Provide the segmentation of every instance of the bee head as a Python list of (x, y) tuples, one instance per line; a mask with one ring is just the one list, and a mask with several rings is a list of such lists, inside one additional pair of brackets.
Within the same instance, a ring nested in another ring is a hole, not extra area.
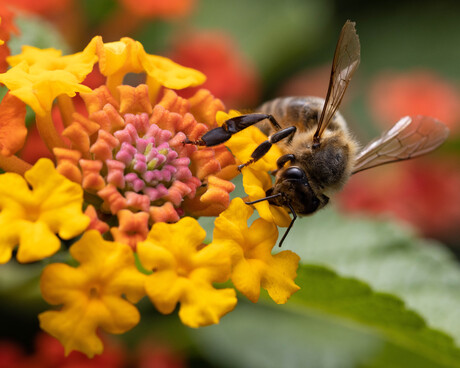
[(288, 202), (298, 215), (307, 215), (315, 212), (320, 206), (324, 206), (312, 189), (304, 170), (296, 166), (289, 166), (277, 175), (277, 179), (273, 188), (269, 189), (266, 193), (267, 196), (281, 193), (281, 195), (269, 200), (270, 204), (281, 206), (286, 206)]

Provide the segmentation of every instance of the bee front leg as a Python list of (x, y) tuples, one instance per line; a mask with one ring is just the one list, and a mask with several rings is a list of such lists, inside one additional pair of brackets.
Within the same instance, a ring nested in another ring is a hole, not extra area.
[(191, 144), (209, 147), (218, 145), (227, 141), (234, 134), (267, 118), (276, 130), (280, 130), (281, 128), (275, 119), (272, 115), (255, 113), (253, 114), (242, 115), (226, 120), (221, 127), (214, 128), (205, 134), (198, 140), (192, 141), (187, 138), (185, 139), (184, 144)]
[[(255, 149), (251, 155), (251, 159), (247, 162), (238, 166), (238, 170), (241, 171), (242, 168), (250, 164), (255, 162), (264, 156), (269, 150), (273, 144), (292, 135), (296, 132), (296, 126), (292, 126), (280, 130), (269, 136), (267, 140), (263, 142)], [(283, 155), (286, 159), (283, 164), (288, 160), (292, 160), (291, 156), (295, 159), (294, 155)]]

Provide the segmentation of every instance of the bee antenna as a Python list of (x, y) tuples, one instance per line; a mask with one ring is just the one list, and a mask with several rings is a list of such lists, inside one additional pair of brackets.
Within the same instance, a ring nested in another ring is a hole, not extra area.
[(292, 227), (297, 217), (297, 215), (290, 202), (286, 202), (287, 208), (288, 206), (290, 210), (293, 215), (293, 217), (290, 223), (281, 240), (279, 244), (279, 247), (281, 247), (284, 241)]
[(280, 193), (279, 193), (272, 195), (256, 200), (249, 202), (244, 202), (248, 205), (251, 205), (257, 203), (274, 198), (278, 197), (282, 195), (281, 191)]
[[(285, 204), (290, 210), (293, 215), (293, 217), (281, 240), (279, 244), (279, 247), (281, 247), (284, 241), (291, 229), (294, 223), (297, 218), (297, 215), (294, 209), (289, 201), (286, 201)], [(279, 193), (272, 195), (253, 201), (249, 202), (244, 202), (248, 205), (251, 205), (257, 203), (274, 198), (284, 195), (280, 191)]]

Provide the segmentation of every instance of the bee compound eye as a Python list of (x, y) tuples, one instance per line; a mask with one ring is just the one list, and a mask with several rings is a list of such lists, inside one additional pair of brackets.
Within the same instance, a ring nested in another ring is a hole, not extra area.
[(306, 178), (305, 172), (301, 169), (298, 167), (289, 167), (284, 173), (284, 177), (288, 180), (302, 180)]

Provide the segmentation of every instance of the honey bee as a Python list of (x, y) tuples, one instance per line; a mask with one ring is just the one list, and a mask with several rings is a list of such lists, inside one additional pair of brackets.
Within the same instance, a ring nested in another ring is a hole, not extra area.
[(360, 44), (354, 22), (347, 21), (343, 27), (335, 51), (326, 99), (315, 97), (292, 97), (278, 98), (260, 105), (256, 113), (239, 116), (228, 120), (220, 127), (211, 130), (196, 141), (186, 140), (186, 143), (207, 146), (213, 146), (225, 142), (234, 134), (254, 124), (269, 137), (253, 151), (249, 161), (239, 166), (239, 170), (263, 157), (275, 142), (284, 153), (277, 161), (277, 170), (271, 173), (276, 176), (274, 186), (266, 191), (266, 197), (247, 203), (252, 204), (266, 200), (272, 205), (287, 207), (293, 215), (291, 222), (279, 244), (281, 246), (298, 215), (309, 215), (326, 206), (331, 196), (342, 188), (351, 175), (370, 168), (389, 163), (413, 158), (427, 153), (437, 148), (447, 139), (449, 132), (448, 128), (436, 119), (426, 116), (404, 117), (390, 129), (360, 149), (357, 142), (350, 132), (344, 119), (338, 109), (350, 81), (360, 62)]

